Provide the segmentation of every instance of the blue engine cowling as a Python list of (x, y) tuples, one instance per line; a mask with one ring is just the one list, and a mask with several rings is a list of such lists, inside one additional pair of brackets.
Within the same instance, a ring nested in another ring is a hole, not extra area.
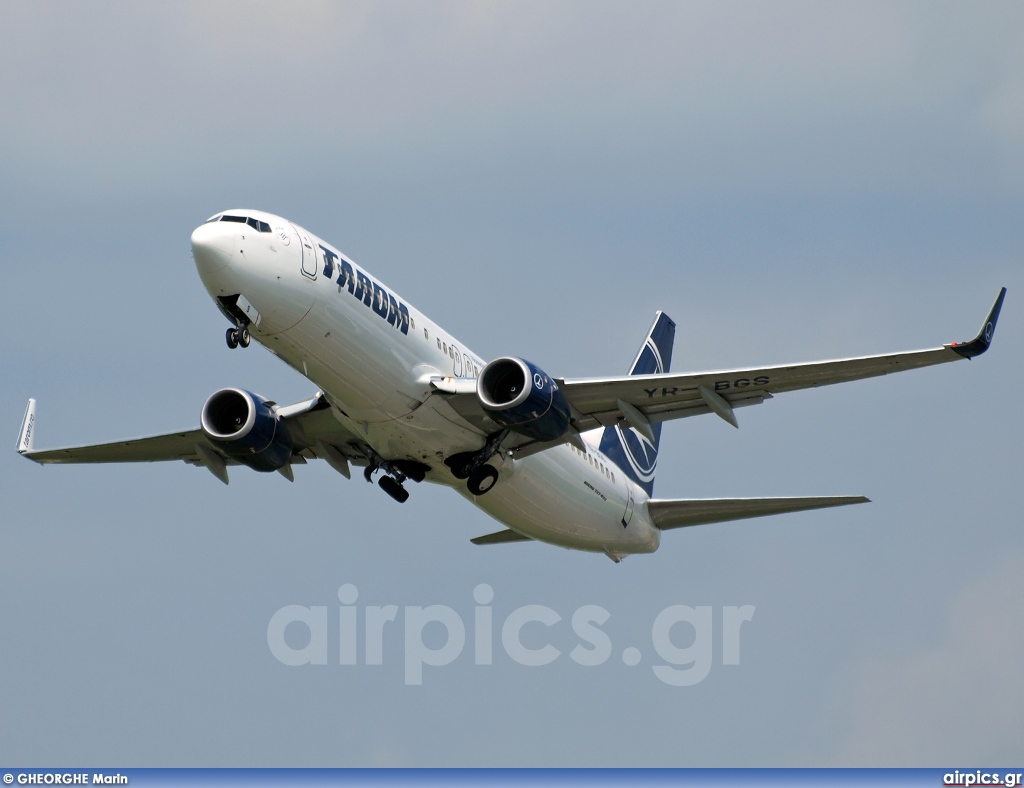
[(555, 382), (542, 370), (525, 360), (513, 357), (502, 357), (489, 362), (481, 372), (477, 385), (477, 395), (484, 408), (490, 412), (490, 417), (506, 428), (540, 441), (557, 440), (568, 431), (570, 420), (570, 408), (564, 395)]
[(292, 440), (286, 423), (259, 397), (239, 388), (227, 388), (215, 392), (204, 405), (201, 417), (201, 426), (205, 435), (220, 452), (248, 467), (265, 472), (278, 470), (288, 464), (292, 455)]

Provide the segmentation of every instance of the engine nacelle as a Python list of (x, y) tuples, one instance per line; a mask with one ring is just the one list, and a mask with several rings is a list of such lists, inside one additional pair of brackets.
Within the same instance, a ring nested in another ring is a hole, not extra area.
[(481, 372), (477, 385), (477, 397), (493, 419), (506, 428), (540, 441), (557, 440), (568, 431), (570, 420), (570, 407), (564, 395), (555, 382), (542, 370), (525, 360), (513, 357), (502, 357), (489, 362)]
[(247, 391), (236, 388), (227, 388), (215, 392), (204, 405), (201, 417), (201, 426), (204, 433), (219, 451), (242, 464), (259, 471), (265, 472), (278, 470), (290, 462), (292, 451), (292, 440), (286, 424), (261, 398)]

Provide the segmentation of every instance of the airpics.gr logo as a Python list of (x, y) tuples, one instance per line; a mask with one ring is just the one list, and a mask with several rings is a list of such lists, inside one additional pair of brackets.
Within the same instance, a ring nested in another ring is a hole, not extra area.
[[(398, 624), (400, 608), (395, 604), (355, 606), (360, 592), (349, 582), (338, 588), (339, 609), (330, 616), (328, 606), (285, 605), (274, 613), (267, 626), (267, 644), (276, 661), (289, 666), (326, 665), (330, 662), (343, 667), (384, 665), (386, 655), (404, 659), (404, 684), (422, 685), (425, 667), (441, 667), (454, 663), (466, 649), (467, 640), (472, 643), (472, 663), (477, 666), (494, 665), (496, 640), (510, 661), (526, 667), (543, 667), (565, 658), (556, 643), (568, 650), (568, 659), (584, 668), (605, 665), (615, 652), (610, 634), (602, 628), (613, 615), (601, 605), (583, 605), (572, 613), (567, 623), (552, 607), (536, 604), (519, 606), (497, 622), (492, 606), (495, 591), (487, 584), (478, 584), (473, 592), (474, 608), (468, 620), (448, 605), (409, 605), (402, 608), (402, 624)], [(712, 669), (715, 642), (720, 642), (721, 665), (739, 665), (741, 624), (753, 620), (755, 606), (723, 606), (718, 616), (711, 607), (673, 604), (657, 613), (650, 628), (650, 645), (656, 654), (650, 669), (661, 682), (678, 688), (702, 683)], [(618, 651), (625, 666), (638, 666), (645, 656), (641, 649), (632, 645)], [(676, 642), (689, 642), (685, 648)]]
[(980, 770), (973, 772), (962, 772), (958, 770), (951, 773), (944, 774), (942, 784), (946, 786), (977, 786), (981, 785), (1004, 786), (1011, 788), (1021, 785), (1022, 773), (1018, 772), (1008, 772), (1004, 775), (997, 772), (984, 772)]

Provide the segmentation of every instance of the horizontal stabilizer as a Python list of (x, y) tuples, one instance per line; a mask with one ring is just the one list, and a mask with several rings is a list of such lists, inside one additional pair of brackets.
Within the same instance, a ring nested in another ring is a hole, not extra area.
[(473, 544), (481, 545), (525, 541), (531, 541), (531, 538), (510, 529), (509, 529), (474, 538), (470, 540)]
[(868, 498), (861, 496), (832, 496), (828, 497), (796, 497), (672, 500), (651, 499), (646, 503), (654, 525), (663, 530), (785, 513), (870, 502)]

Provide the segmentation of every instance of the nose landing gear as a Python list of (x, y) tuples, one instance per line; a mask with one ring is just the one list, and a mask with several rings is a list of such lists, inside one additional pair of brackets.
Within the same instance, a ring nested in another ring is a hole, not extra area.
[(227, 346), (231, 349), (238, 347), (246, 348), (250, 345), (251, 338), (249, 330), (247, 326), (243, 325), (237, 328), (228, 328), (225, 335)]

